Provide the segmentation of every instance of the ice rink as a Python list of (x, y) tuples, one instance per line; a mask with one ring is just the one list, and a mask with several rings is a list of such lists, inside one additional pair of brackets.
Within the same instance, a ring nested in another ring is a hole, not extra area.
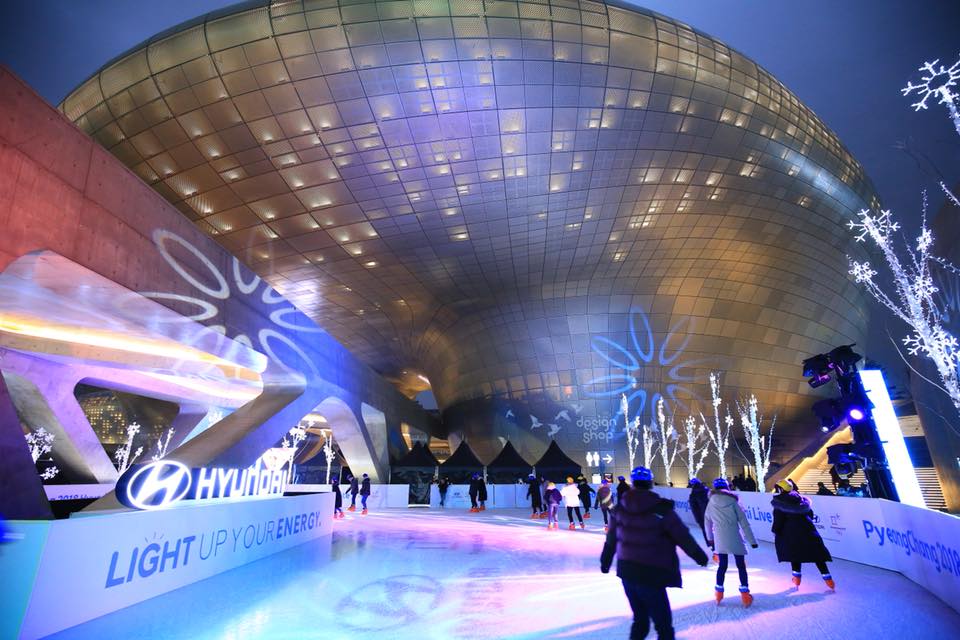
[[(598, 571), (603, 538), (600, 514), (587, 521), (587, 530), (568, 531), (562, 518), (560, 531), (548, 531), (544, 520), (530, 520), (525, 510), (489, 510), (479, 514), (405, 508), (335, 521), (331, 559), (323, 546), (304, 545), (60, 633), (54, 638), (279, 639), (335, 638), (404, 640), (506, 638), (628, 638), (631, 615), (618, 578)], [(739, 600), (735, 567), (727, 573), (727, 600), (719, 607), (713, 602), (714, 568), (701, 569), (681, 553), (685, 587), (669, 590), (678, 638), (826, 640), (944, 638), (960, 638), (960, 615), (930, 593), (896, 573), (843, 561), (831, 564), (838, 590), (829, 593), (813, 567), (807, 569), (799, 592), (791, 585), (789, 566), (777, 564), (772, 545), (763, 543), (747, 557), (755, 605), (745, 610)]]

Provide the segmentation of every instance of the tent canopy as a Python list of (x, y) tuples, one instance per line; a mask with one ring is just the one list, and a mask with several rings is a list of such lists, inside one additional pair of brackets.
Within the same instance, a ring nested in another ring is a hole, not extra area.
[(444, 463), (440, 465), (440, 475), (449, 477), (454, 484), (462, 484), (467, 483), (473, 473), (482, 473), (483, 468), (483, 464), (465, 441), (463, 441), (454, 452)]
[(511, 443), (507, 441), (502, 450), (487, 467), (487, 473), (488, 481), (495, 483), (512, 483), (520, 479), (525, 479), (532, 471), (532, 465), (519, 454)]
[(562, 451), (554, 439), (551, 443), (545, 453), (535, 465), (537, 474), (555, 482), (563, 482), (567, 476), (575, 477), (582, 473), (582, 467)]
[(439, 465), (438, 461), (424, 444), (418, 442), (414, 444), (413, 448), (405, 455), (392, 464), (393, 468), (402, 467), (406, 468), (415, 467), (429, 468), (432, 470)]

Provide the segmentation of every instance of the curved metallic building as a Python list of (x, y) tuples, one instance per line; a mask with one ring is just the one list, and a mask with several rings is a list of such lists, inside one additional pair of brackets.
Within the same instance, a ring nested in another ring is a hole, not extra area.
[(637, 7), (583, 1), (295, 1), (237, 6), (171, 30), (109, 64), (64, 100), (63, 112), (368, 364), (412, 394), (431, 386), (451, 433), (465, 435), (483, 459), (493, 458), (506, 437), (530, 460), (540, 456), (552, 437), (575, 458), (607, 450), (620, 470), (628, 464), (616, 415), (621, 393), (648, 419), (659, 395), (680, 415), (709, 397), (707, 373), (721, 369), (728, 402), (755, 391), (768, 413), (779, 412), (775, 458), (786, 459), (816, 432), (799, 364), (804, 356), (861, 339), (866, 322), (861, 296), (847, 277), (848, 232), (841, 226), (852, 213), (876, 200), (862, 169), (831, 131), (776, 79), (741, 54), (688, 26)]

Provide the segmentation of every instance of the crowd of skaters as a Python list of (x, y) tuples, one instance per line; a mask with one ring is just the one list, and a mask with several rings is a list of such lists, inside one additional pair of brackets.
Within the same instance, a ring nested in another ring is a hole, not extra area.
[[(615, 486), (611, 477), (605, 476), (595, 490), (582, 475), (568, 476), (562, 485), (532, 474), (525, 480), (532, 519), (547, 519), (547, 530), (559, 530), (560, 513), (565, 509), (569, 530), (584, 529), (593, 509), (602, 514), (606, 536), (601, 561), (601, 570), (608, 573), (616, 559), (616, 570), (635, 616), (630, 638), (645, 638), (652, 623), (660, 639), (673, 639), (672, 616), (666, 588), (682, 586), (677, 546), (701, 566), (708, 566), (710, 557), (694, 539), (673, 508), (673, 502), (657, 495), (650, 469), (639, 467), (632, 471), (630, 483), (621, 475)], [(736, 565), (741, 606), (750, 607), (754, 599), (750, 590), (747, 560), (748, 548), (757, 549), (758, 543), (736, 491), (756, 491), (756, 482), (749, 476), (737, 476), (732, 479), (716, 478), (709, 487), (697, 479), (691, 479), (689, 503), (706, 548), (710, 549), (717, 567), (714, 597), (719, 606), (724, 600), (726, 576), (731, 558)], [(776, 483), (771, 503), (773, 512), (772, 529), (778, 561), (790, 564), (790, 579), (796, 590), (801, 587), (803, 564), (815, 564), (825, 586), (832, 591), (836, 586), (827, 563), (833, 560), (815, 526), (811, 501), (800, 493), (795, 482), (787, 480)], [(486, 485), (480, 474), (474, 474), (470, 482), (471, 512), (484, 511), (487, 496)], [(441, 477), (438, 481), (442, 506), (445, 501), (449, 480)]]
[[(590, 486), (584, 475), (568, 476), (561, 488), (548, 479), (530, 474), (526, 481), (532, 519), (546, 519), (548, 530), (558, 530), (561, 507), (566, 510), (569, 530), (584, 529), (593, 509), (602, 514), (606, 536), (601, 558), (601, 571), (608, 574), (616, 558), (616, 570), (634, 615), (630, 639), (646, 638), (652, 624), (661, 640), (675, 638), (667, 588), (683, 586), (677, 547), (702, 567), (709, 566), (710, 558), (675, 512), (673, 501), (656, 494), (651, 470), (639, 466), (632, 471), (629, 484), (622, 475), (614, 486), (610, 476), (604, 476), (597, 490)], [(738, 571), (740, 601), (745, 608), (753, 604), (746, 559), (749, 548), (758, 549), (757, 541), (735, 489), (750, 491), (750, 477), (716, 478), (709, 488), (696, 477), (688, 483), (690, 508), (717, 566), (714, 596), (718, 606), (723, 602), (730, 555)], [(836, 586), (827, 564), (833, 560), (815, 526), (811, 501), (800, 494), (796, 482), (786, 480), (776, 483), (772, 500), (774, 541), (778, 561), (790, 564), (790, 579), (796, 590), (801, 587), (803, 564), (815, 564), (826, 587), (832, 591)], [(371, 479), (364, 473), (361, 481), (348, 473), (346, 480), (351, 501), (348, 511), (356, 510), (356, 497), (361, 496), (362, 514), (366, 514)], [(469, 482), (470, 512), (483, 512), (488, 495), (484, 476), (474, 472)], [(335, 497), (335, 518), (343, 518), (343, 496), (336, 476), (330, 480)], [(437, 478), (441, 508), (445, 505), (450, 482), (446, 477)]]

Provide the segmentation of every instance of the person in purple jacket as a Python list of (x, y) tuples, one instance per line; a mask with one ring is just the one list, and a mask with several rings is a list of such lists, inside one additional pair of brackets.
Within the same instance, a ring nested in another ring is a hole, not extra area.
[(547, 482), (543, 497), (547, 508), (548, 520), (548, 530), (558, 530), (558, 517), (559, 507), (563, 499), (561, 493), (553, 482)]
[(652, 621), (660, 640), (673, 640), (672, 614), (666, 588), (682, 586), (679, 561), (676, 551), (677, 545), (700, 566), (708, 566), (708, 557), (691, 535), (674, 510), (672, 501), (662, 498), (652, 491), (653, 475), (649, 469), (638, 467), (630, 473), (634, 489), (625, 493), (622, 500), (612, 511), (609, 530), (601, 556), (601, 571), (608, 574), (615, 555), (617, 559), (617, 574), (622, 581), (626, 596), (634, 613), (634, 619), (630, 636), (631, 640), (646, 638)]

